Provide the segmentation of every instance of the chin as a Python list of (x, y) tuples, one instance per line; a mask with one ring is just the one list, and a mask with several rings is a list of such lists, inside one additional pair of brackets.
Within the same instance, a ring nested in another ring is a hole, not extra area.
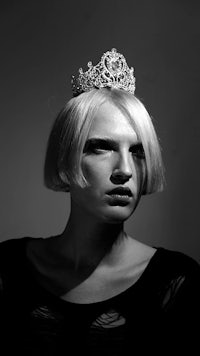
[(112, 211), (110, 211), (104, 212), (101, 216), (101, 220), (103, 215), (103, 221), (108, 223), (115, 224), (119, 224), (124, 222), (129, 219), (129, 218), (133, 213), (134, 209), (126, 208), (118, 206), (114, 207), (112, 207)]

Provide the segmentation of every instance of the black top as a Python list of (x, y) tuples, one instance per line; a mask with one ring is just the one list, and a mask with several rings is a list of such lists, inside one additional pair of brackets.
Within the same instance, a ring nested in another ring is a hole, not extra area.
[(35, 278), (26, 255), (26, 245), (29, 238), (7, 240), (0, 244), (0, 322), (1, 326), (0, 345), (4, 342), (4, 351), (0, 350), (1, 355), (11, 355), (16, 354), (29, 356), (78, 355), (96, 356), (101, 355), (110, 356), (143, 354), (145, 352), (162, 355), (168, 352), (183, 352), (187, 347), (191, 355), (195, 354), (199, 335), (200, 309), (200, 266), (196, 261), (182, 253), (162, 248), (158, 248), (139, 280), (125, 291), (105, 301), (87, 304), (78, 304), (65, 301), (55, 296), (40, 286)]

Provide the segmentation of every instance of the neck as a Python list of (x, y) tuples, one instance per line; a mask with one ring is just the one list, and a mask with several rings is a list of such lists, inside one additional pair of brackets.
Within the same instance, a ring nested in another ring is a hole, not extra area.
[(78, 269), (79, 267), (88, 265), (95, 266), (100, 262), (105, 255), (109, 256), (110, 253), (113, 259), (113, 254), (116, 248), (118, 249), (120, 243), (124, 238), (125, 235), (124, 230), (123, 223), (115, 224), (106, 223), (98, 220), (93, 217), (83, 213), (83, 211), (74, 213), (72, 209), (69, 219), (65, 228), (59, 239), (61, 243), (59, 248), (62, 249), (62, 253), (66, 255), (73, 262), (74, 266)]

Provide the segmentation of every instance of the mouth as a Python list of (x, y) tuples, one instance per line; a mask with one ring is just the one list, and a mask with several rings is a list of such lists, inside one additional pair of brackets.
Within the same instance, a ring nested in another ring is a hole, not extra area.
[(132, 197), (133, 195), (130, 189), (126, 187), (118, 187), (106, 193), (109, 198), (109, 205), (114, 206), (125, 206), (129, 205), (132, 200)]
[(114, 189), (108, 192), (107, 191), (107, 195), (118, 198), (131, 198), (133, 195), (131, 191), (128, 187), (118, 187)]

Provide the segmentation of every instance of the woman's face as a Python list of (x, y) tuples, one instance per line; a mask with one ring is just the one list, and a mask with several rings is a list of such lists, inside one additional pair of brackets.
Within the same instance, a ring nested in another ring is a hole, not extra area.
[(87, 187), (81, 187), (73, 183), (70, 186), (70, 190), (73, 209), (77, 209), (100, 221), (115, 223), (119, 223), (125, 221), (133, 212), (140, 199), (142, 185), (144, 180), (144, 171), (145, 161), (143, 147), (127, 118), (116, 106), (109, 102), (106, 102), (99, 107), (92, 123), (85, 145), (81, 161), (83, 173), (88, 183)]

